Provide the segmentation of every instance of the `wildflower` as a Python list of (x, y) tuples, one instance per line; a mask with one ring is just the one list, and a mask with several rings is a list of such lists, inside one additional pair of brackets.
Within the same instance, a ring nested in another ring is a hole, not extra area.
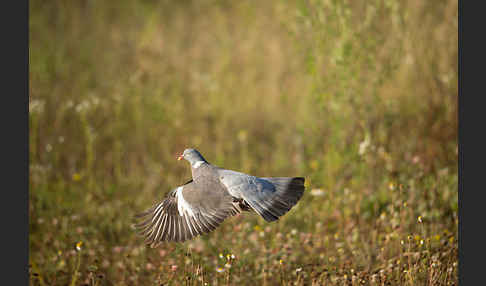
[(415, 164), (419, 163), (420, 159), (420, 157), (416, 155), (417, 156), (415, 156), (412, 158), (412, 162)]
[(365, 138), (362, 142), (361, 141), (359, 145), (359, 149), (358, 151), (359, 155), (363, 155), (366, 151), (370, 144), (370, 141), (369, 136), (365, 136)]
[(298, 272), (302, 271), (302, 267), (300, 267), (295, 270), (297, 272)]
[(259, 232), (263, 230), (262, 229), (259, 225), (255, 225), (254, 228), (254, 230)]
[(78, 173), (74, 173), (72, 176), (72, 180), (74, 181), (78, 181), (81, 180), (81, 175)]
[(311, 182), (310, 181), (312, 180), (308, 179), (310, 180), (305, 180), (304, 185), (305, 188), (308, 188), (310, 186)]
[(422, 223), (422, 216), (418, 216), (418, 219), (417, 219), (419, 223)]
[(231, 254), (230, 258), (231, 256), (231, 259), (235, 259), (236, 258), (234, 254)]
[(29, 113), (42, 113), (44, 110), (45, 102), (41, 100), (33, 99), (29, 101)]
[(413, 237), (410, 235), (408, 235), (407, 238), (409, 241), (412, 240)]
[(222, 253), (219, 253), (219, 258), (223, 259), (222, 258), (224, 257)]
[(390, 182), (388, 188), (389, 186), (389, 189), (393, 191), (395, 188), (396, 187), (394, 183), (392, 182)]
[(424, 240), (422, 238), (420, 241), (420, 245), (423, 245), (424, 244)]
[(127, 269), (126, 268), (125, 264), (121, 261), (119, 261), (116, 263), (116, 267), (121, 270)]
[(312, 189), (311, 191), (311, 195), (314, 196), (322, 196), (324, 195), (324, 191), (321, 189)]
[(224, 265), (226, 269), (227, 267), (228, 269), (231, 268), (231, 264), (230, 263), (227, 263)]
[(172, 265), (171, 267), (171, 271), (175, 272), (177, 270), (178, 266), (176, 265)]
[(115, 253), (121, 253), (123, 249), (122, 248), (121, 246), (116, 246), (112, 248), (112, 251)]
[(239, 131), (237, 137), (240, 142), (244, 142), (246, 141), (248, 136), (247, 136), (248, 134), (246, 130), (243, 129)]
[(283, 260), (281, 258), (279, 261), (280, 266), (281, 265), (283, 265)]
[(224, 272), (225, 270), (225, 269), (221, 267), (217, 267), (216, 270), (218, 273)]
[(82, 241), (78, 241), (80, 242), (76, 243), (76, 247), (75, 247), (77, 251), (81, 251), (83, 242)]
[(402, 240), (400, 241), (401, 245), (404, 245), (404, 240)]

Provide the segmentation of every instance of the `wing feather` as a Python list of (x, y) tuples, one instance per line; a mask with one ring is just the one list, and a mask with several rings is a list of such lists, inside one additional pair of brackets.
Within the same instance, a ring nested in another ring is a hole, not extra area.
[[(146, 211), (134, 216), (139, 221), (134, 225), (140, 235), (145, 238), (145, 242), (152, 247), (157, 247), (162, 241), (185, 241), (210, 232), (218, 227), (226, 218), (239, 212), (233, 203), (232, 197), (228, 194), (221, 196), (217, 195), (216, 191), (223, 192), (223, 186), (219, 185), (214, 185), (201, 191), (197, 189), (191, 180), (188, 183), (171, 191), (164, 200), (160, 202)], [(198, 191), (203, 193), (198, 195)]]

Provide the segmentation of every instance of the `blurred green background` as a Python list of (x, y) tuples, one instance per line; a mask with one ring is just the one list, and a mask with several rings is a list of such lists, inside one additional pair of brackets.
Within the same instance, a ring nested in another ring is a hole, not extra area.
[[(457, 285), (457, 229), (458, 145), (457, 136), (458, 64), (458, 1), (381, 0), (361, 1), (326, 1), (304, 0), (280, 1), (34, 1), (29, 1), (29, 162), (29, 269), (31, 285), (312, 285)], [(300, 203), (278, 222), (269, 224), (251, 213), (229, 219), (211, 234), (180, 244), (164, 244), (156, 249), (147, 248), (131, 228), (133, 215), (151, 206), (191, 176), (189, 164), (176, 161), (176, 154), (191, 146), (198, 149), (212, 164), (260, 176), (305, 176), (307, 189)]]

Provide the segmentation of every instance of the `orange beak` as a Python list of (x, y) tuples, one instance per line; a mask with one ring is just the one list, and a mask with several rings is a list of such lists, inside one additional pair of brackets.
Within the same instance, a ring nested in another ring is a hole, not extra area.
[(182, 154), (178, 156), (177, 159), (178, 160), (184, 159), (183, 158), (183, 154)]

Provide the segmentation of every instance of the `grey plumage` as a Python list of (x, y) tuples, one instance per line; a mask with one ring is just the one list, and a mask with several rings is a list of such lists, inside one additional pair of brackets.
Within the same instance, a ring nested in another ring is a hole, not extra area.
[(299, 177), (275, 177), (261, 178), (234, 171), (222, 169), (208, 163), (196, 149), (186, 149), (178, 159), (184, 158), (191, 163), (192, 180), (170, 192), (165, 199), (146, 211), (134, 217), (139, 221), (135, 226), (141, 235), (145, 237), (145, 242), (152, 247), (157, 247), (162, 241), (184, 241), (212, 231), (220, 225), (226, 218), (237, 214), (243, 211), (255, 211), (267, 221), (274, 221), (289, 211), (303, 195), (305, 178)]

